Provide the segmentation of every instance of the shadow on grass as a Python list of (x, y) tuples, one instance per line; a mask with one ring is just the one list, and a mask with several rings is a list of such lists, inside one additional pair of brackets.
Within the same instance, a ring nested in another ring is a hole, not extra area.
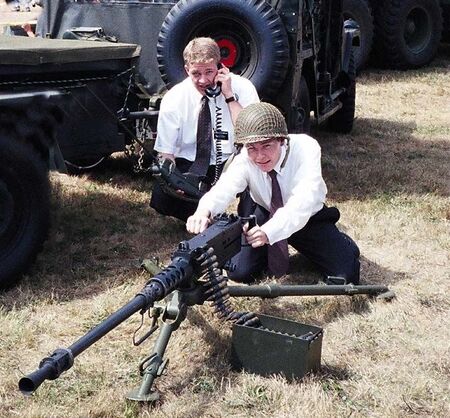
[[(180, 393), (186, 389), (186, 381), (195, 382), (196, 378), (201, 378), (205, 373), (205, 369), (214, 370), (213, 374), (226, 379), (229, 375), (228, 361), (230, 342), (229, 338), (220, 333), (217, 325), (218, 321), (211, 322), (199, 312), (194, 309), (189, 309), (188, 316), (188, 321), (191, 326), (198, 327), (202, 332), (202, 339), (209, 347), (209, 358), (204, 361), (191, 363), (189, 371), (189, 375), (184, 375), (181, 381), (170, 383), (170, 390), (176, 393)], [(232, 325), (229, 323), (225, 323), (227, 327)]]
[(430, 132), (421, 132), (430, 139), (420, 140), (415, 137), (415, 126), (408, 124), (380, 119), (358, 118), (355, 122), (352, 135), (339, 136), (319, 130), (316, 134), (322, 148), (322, 159), (323, 175), (329, 190), (329, 197), (337, 201), (352, 199), (362, 200), (402, 193), (415, 194), (415, 195), (435, 193), (442, 196), (448, 196), (448, 162), (450, 158), (450, 149), (448, 140), (450, 128), (430, 127)]
[(450, 65), (450, 44), (447, 39), (447, 42), (441, 42), (436, 55), (429, 65), (418, 69), (398, 70), (394, 70), (386, 68), (383, 68), (382, 62), (377, 63), (369, 62), (369, 66), (363, 69), (360, 73), (361, 76), (367, 76), (370, 78), (363, 81), (367, 84), (376, 84), (385, 81), (386, 77), (392, 80), (396, 80), (400, 81), (404, 80), (409, 81), (412, 77), (429, 73), (446, 75), (448, 72), (448, 68)]
[(18, 305), (22, 306), (42, 301), (58, 302), (93, 296), (107, 289), (121, 284), (141, 274), (140, 260), (154, 256), (166, 263), (170, 260), (170, 256), (180, 241), (187, 238), (184, 224), (174, 219), (165, 218), (155, 213), (146, 202), (132, 200), (128, 198), (103, 192), (90, 182), (85, 187), (69, 193), (65, 192), (63, 197), (56, 195), (53, 202), (52, 225), (49, 238), (30, 271), (16, 286), (0, 294), (0, 304), (6, 311)]
[(78, 176), (83, 176), (98, 185), (113, 185), (119, 187), (129, 187), (137, 191), (150, 194), (153, 186), (152, 174), (141, 172), (138, 173), (134, 171), (134, 162), (123, 153), (115, 153), (114, 155), (107, 158), (100, 164), (92, 169), (82, 170), (71, 170), (71, 175)]

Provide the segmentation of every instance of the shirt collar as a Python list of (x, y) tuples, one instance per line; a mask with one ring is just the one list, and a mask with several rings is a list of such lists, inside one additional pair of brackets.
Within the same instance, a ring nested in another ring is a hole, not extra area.
[(199, 102), (200, 103), (203, 96), (197, 89), (192, 81), (189, 76), (188, 76), (185, 81), (188, 83), (190, 92), (192, 93), (192, 96), (190, 97), (193, 97), (195, 102)]
[(274, 168), (274, 170), (278, 173), (276, 174), (282, 175), (282, 171), (284, 167), (284, 161), (286, 157), (287, 151), (286, 143), (284, 143), (281, 147), (281, 152), (280, 157), (277, 163)]

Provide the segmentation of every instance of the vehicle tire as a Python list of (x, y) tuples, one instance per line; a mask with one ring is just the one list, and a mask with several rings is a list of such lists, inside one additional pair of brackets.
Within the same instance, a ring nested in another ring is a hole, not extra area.
[(418, 68), (429, 63), (436, 54), (442, 35), (442, 13), (438, 0), (387, 0), (381, 5), (377, 6), (374, 12), (375, 18), (375, 39), (374, 43), (377, 62), (398, 69)]
[(38, 153), (29, 145), (20, 142), (13, 138), (0, 135), (0, 153), (2, 160), (0, 168), (0, 288), (7, 288), (14, 284), (33, 262), (47, 236), (50, 216), (50, 188), (47, 169)]
[(343, 0), (343, 13), (344, 19), (352, 19), (356, 21), (360, 28), (360, 46), (354, 46), (355, 64), (356, 71), (358, 71), (365, 67), (370, 55), (372, 47), (374, 31), (374, 27), (372, 10), (367, 0)]
[(216, 40), (221, 48), (222, 62), (233, 72), (251, 80), (263, 99), (268, 99), (277, 93), (286, 76), (289, 63), (289, 47), (287, 35), (283, 23), (275, 10), (264, 0), (243, 0), (238, 2), (234, 0), (180, 0), (171, 10), (164, 21), (159, 35), (157, 47), (157, 56), (161, 75), (166, 84), (170, 87), (186, 78), (182, 54), (186, 45), (193, 37), (208, 36)]
[(342, 107), (328, 119), (328, 127), (331, 131), (341, 133), (348, 133), (352, 130), (355, 112), (356, 86), (356, 72), (354, 56), (352, 50), (349, 63), (348, 74), (349, 83), (346, 92), (342, 94), (339, 98), (342, 104)]

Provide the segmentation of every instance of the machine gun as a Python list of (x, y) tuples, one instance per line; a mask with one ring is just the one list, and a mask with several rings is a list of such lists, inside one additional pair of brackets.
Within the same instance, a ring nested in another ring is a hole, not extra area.
[(206, 180), (203, 176), (199, 176), (193, 173), (183, 173), (179, 171), (172, 160), (168, 159), (164, 159), (162, 162), (157, 159), (155, 159), (152, 165), (151, 170), (157, 180), (165, 192), (180, 199), (196, 202), (209, 190), (209, 186)]
[[(343, 285), (321, 286), (290, 286), (276, 285), (254, 286), (227, 286), (227, 280), (222, 274), (222, 268), (231, 268), (229, 260), (240, 251), (243, 239), (242, 232), (243, 223), (254, 223), (254, 218), (244, 218), (231, 215), (219, 215), (205, 231), (189, 240), (180, 242), (169, 266), (153, 273), (153, 276), (134, 298), (67, 348), (60, 348), (41, 361), (37, 370), (19, 380), (19, 388), (21, 392), (28, 395), (34, 392), (44, 381), (57, 379), (63, 372), (71, 368), (76, 357), (117, 326), (136, 312), (140, 312), (142, 319), (147, 311), (151, 311), (152, 324), (148, 332), (136, 340), (137, 329), (133, 338), (134, 345), (139, 345), (150, 337), (158, 327), (158, 319), (162, 320), (161, 330), (151, 354), (140, 363), (139, 369), (143, 379), (141, 386), (128, 394), (127, 399), (144, 402), (153, 402), (160, 398), (158, 392), (152, 389), (153, 381), (162, 374), (168, 364), (163, 356), (171, 335), (179, 326), (186, 317), (188, 307), (210, 301), (219, 318), (243, 327), (255, 328), (262, 327), (259, 319), (253, 312), (235, 312), (229, 299), (232, 296), (245, 296), (276, 297), (286, 295), (307, 295), (366, 294), (377, 295), (390, 291), (385, 286), (363, 286)], [(309, 333), (300, 337), (309, 343), (318, 336)], [(169, 296), (166, 307), (154, 304), (167, 296)]]
[[(176, 290), (180, 290), (178, 306), (185, 303), (186, 295), (191, 295), (191, 299), (195, 299), (195, 303), (202, 303), (206, 299), (212, 300), (220, 317), (232, 320), (240, 320), (247, 324), (247, 315), (234, 314), (223, 290), (226, 286), (226, 279), (221, 275), (221, 270), (229, 259), (240, 251), (242, 235), (242, 222), (250, 220), (233, 216), (224, 215), (217, 218), (213, 224), (202, 233), (187, 241), (182, 241), (173, 255), (171, 264), (162, 270), (149, 280), (143, 289), (129, 302), (83, 336), (69, 347), (57, 349), (50, 357), (45, 358), (40, 362), (38, 370), (21, 379), (19, 383), (19, 389), (24, 393), (29, 394), (35, 391), (44, 380), (53, 380), (59, 377), (61, 373), (71, 368), (76, 357), (109, 332), (136, 312), (143, 314), (153, 307), (154, 303), (161, 300)], [(163, 368), (162, 355), (158, 355), (158, 370), (161, 374)], [(149, 333), (134, 344), (138, 345), (148, 338), (154, 330), (153, 326)], [(179, 310), (184, 320), (187, 310), (183, 307)], [(208, 278), (203, 283), (196, 280), (206, 274)]]
[[(125, 107), (118, 111), (118, 121), (124, 131), (126, 131), (132, 140), (133, 146), (137, 145), (141, 150), (134, 168), (135, 172), (150, 172), (166, 193), (182, 200), (196, 202), (209, 190), (210, 185), (205, 177), (197, 175), (193, 173), (183, 173), (178, 169), (173, 161), (169, 159), (161, 159), (154, 150), (149, 147), (145, 130), (140, 133), (144, 136), (135, 135), (129, 128), (126, 123), (127, 121), (144, 120), (148, 121), (150, 125), (155, 129), (157, 112), (153, 110), (131, 111)], [(144, 168), (144, 159), (149, 160), (149, 166)]]

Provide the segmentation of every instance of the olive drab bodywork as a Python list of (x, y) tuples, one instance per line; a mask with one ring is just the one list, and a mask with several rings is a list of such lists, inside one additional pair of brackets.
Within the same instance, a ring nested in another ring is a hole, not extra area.
[[(229, 0), (131, 1), (45, 0), (36, 28), (38, 38), (0, 36), (0, 104), (7, 105), (6, 97), (15, 94), (14, 121), (37, 131), (23, 135), (16, 125), (11, 136), (3, 132), (0, 147), (30, 156), (44, 174), (34, 178), (44, 178), (47, 169), (81, 170), (99, 165), (112, 152), (124, 151), (133, 158), (137, 169), (157, 173), (172, 187), (171, 181), (184, 183), (186, 179), (162, 164), (157, 171), (143, 165), (143, 154), (154, 158), (152, 146), (155, 135), (160, 101), (167, 89), (186, 77), (183, 66), (182, 51), (190, 39), (199, 36), (212, 36), (221, 48), (222, 62), (234, 72), (250, 79), (256, 87), (261, 99), (277, 106), (285, 116), (290, 132), (308, 132), (311, 123), (322, 125), (336, 132), (348, 133), (352, 128), (355, 108), (355, 63), (352, 46), (359, 43), (358, 28), (352, 21), (343, 21), (342, 0)], [(10, 255), (12, 273), (0, 276), (0, 288), (12, 285), (31, 263), (46, 236), (40, 231), (38, 239), (29, 240), (23, 221), (33, 218), (11, 216), (15, 207), (22, 213), (34, 213), (24, 208), (26, 189), (10, 179), (22, 175), (16, 172), (0, 183), (0, 195), (8, 203), (0, 214), (0, 249)], [(46, 91), (53, 91), (64, 98), (63, 117), (57, 120), (47, 117), (47, 107), (36, 105), (30, 115), (23, 94), (30, 94), (47, 103), (55, 103), (57, 95), (44, 98)], [(42, 134), (36, 123), (27, 124), (27, 118), (47, 119), (53, 133), (47, 143), (33, 139)], [(22, 241), (26, 243), (24, 247), (9, 243)], [(132, 153), (139, 148), (140, 154)]]

